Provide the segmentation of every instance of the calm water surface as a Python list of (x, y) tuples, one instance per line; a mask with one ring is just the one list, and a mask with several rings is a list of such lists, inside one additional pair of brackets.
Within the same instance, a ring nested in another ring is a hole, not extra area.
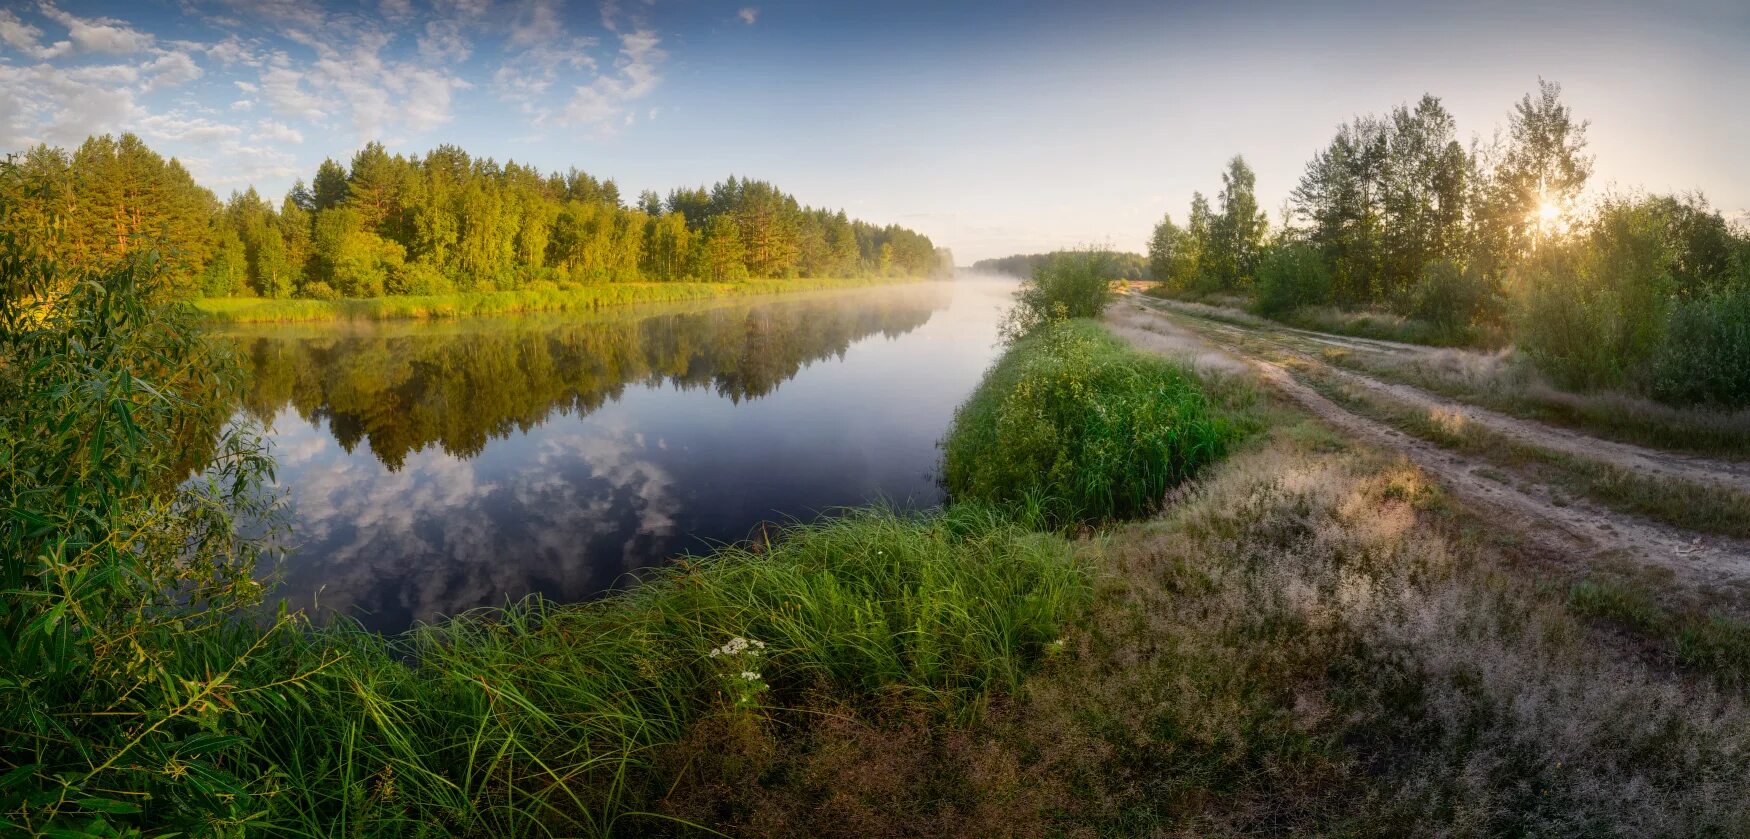
[(683, 553), (749, 537), (760, 525), (882, 499), (916, 508), (939, 503), (937, 440), (996, 352), (996, 325), (1013, 284), (960, 281), (710, 305), (626, 308), (600, 314), (480, 319), (453, 322), (292, 326), (233, 331), (255, 371), (243, 410), (268, 424), (290, 510), (291, 542), (279, 594), (292, 606), (342, 612), (384, 631), (537, 592), (558, 600), (581, 600), (633, 582), (627, 574)]

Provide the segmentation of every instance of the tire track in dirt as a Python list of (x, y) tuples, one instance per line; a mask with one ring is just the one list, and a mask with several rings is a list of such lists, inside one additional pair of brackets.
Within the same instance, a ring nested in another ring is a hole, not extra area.
[(1611, 512), (1584, 502), (1568, 500), (1558, 503), (1548, 487), (1533, 481), (1515, 483), (1495, 477), (1501, 467), (1475, 460), (1347, 410), (1294, 378), (1284, 367), (1161, 315), (1158, 309), (1132, 315), (1115, 307), (1106, 316), (1115, 333), (1145, 351), (1179, 354), (1189, 351), (1206, 367), (1209, 355), (1219, 353), (1256, 371), (1260, 379), (1329, 425), (1364, 444), (1397, 451), (1471, 505), (1487, 514), (1488, 520), (1530, 544), (1563, 557), (1616, 557), (1667, 569), (1681, 577), (1702, 586), (1750, 586), (1750, 544), (1719, 537), (1699, 537), (1692, 532)]
[[(1750, 462), (1734, 462), (1658, 450), (1598, 437), (1521, 418), (1447, 397), (1407, 384), (1386, 381), (1349, 369), (1336, 367), (1263, 331), (1220, 323), (1218, 332), (1245, 336), (1269, 344), (1274, 349), (1349, 383), (1387, 396), (1425, 411), (1442, 411), (1520, 443), (1576, 457), (1616, 466), (1651, 476), (1725, 487), (1750, 494)], [(1358, 339), (1323, 341), (1324, 336), (1302, 330), (1284, 330), (1299, 335), (1317, 336), (1322, 343), (1349, 346), (1345, 341), (1415, 349), (1407, 345)]]

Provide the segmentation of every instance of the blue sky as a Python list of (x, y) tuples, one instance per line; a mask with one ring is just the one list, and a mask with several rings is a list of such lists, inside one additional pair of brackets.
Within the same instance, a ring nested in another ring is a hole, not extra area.
[(1750, 2), (1706, 0), (1649, 5), (1608, 2), (1480, 3), (789, 2), (481, 0), (145, 0), (102, 2), (0, 0), (0, 148), (17, 150), (41, 141), (71, 147), (91, 133), (135, 131), (222, 195), (251, 183), (275, 198), (328, 155), (343, 160), (370, 138), (409, 153), (449, 141), (477, 154), (614, 177), (627, 195), (747, 174), (775, 181), (804, 201), (918, 229), (953, 249), (961, 260), (1091, 242), (1136, 249), (1165, 210), (1181, 217), (1193, 189), (1214, 195), (1225, 158), (1243, 152), (1258, 171), (1261, 200), (1276, 209), (1337, 123), (1434, 92), (1449, 104), (1465, 137), (1491, 135), (1540, 76), (1563, 83), (1566, 98), (1591, 125), (1599, 187), (1700, 190), (1730, 214), (1750, 209)]

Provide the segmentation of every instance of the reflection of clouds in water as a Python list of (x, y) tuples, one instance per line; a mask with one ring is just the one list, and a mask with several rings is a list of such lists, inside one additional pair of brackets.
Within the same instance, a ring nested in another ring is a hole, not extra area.
[[(544, 437), (536, 463), (543, 477), (517, 483), (513, 490), (523, 509), (530, 511), (531, 536), (550, 554), (560, 554), (566, 545), (575, 545), (580, 538), (616, 537), (621, 542), (620, 567), (614, 570), (615, 576), (648, 563), (648, 545), (675, 536), (682, 499), (668, 470), (643, 455), (648, 450), (643, 433), (627, 434), (624, 428), (595, 427), (596, 434), (569, 433)], [(582, 463), (593, 480), (589, 486), (560, 477), (562, 471)], [(615, 518), (616, 507), (630, 506), (629, 528)], [(566, 522), (552, 520), (554, 511), (561, 512)], [(580, 524), (589, 528), (587, 535), (578, 533)]]
[[(432, 448), (410, 455), (400, 469), (392, 472), (366, 453), (331, 458), (281, 477), (292, 491), (299, 551), (288, 565), (283, 595), (297, 608), (318, 600), (324, 609), (360, 615), (369, 624), (390, 628), (479, 605), (497, 605), (535, 590), (570, 599), (582, 598), (612, 584), (621, 574), (648, 563), (652, 551), (676, 535), (681, 498), (667, 469), (647, 458), (643, 435), (597, 425), (583, 431), (543, 435), (533, 453), (510, 459), (507, 476), (486, 480), (474, 463)], [(286, 449), (304, 452), (310, 437), (324, 437), (323, 429), (292, 420), (280, 426)]]

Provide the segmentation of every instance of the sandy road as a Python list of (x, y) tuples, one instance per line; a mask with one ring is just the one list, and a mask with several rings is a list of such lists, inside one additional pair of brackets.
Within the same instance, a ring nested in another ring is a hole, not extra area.
[[(1566, 497), (1525, 474), (1506, 475), (1501, 467), (1412, 436), (1344, 408), (1299, 381), (1267, 355), (1274, 354), (1324, 365), (1315, 358), (1272, 339), (1263, 328), (1247, 328), (1178, 314), (1128, 297), (1111, 307), (1105, 319), (1114, 332), (1139, 348), (1194, 359), (1199, 367), (1250, 367), (1266, 383), (1339, 431), (1366, 444), (1397, 451), (1519, 539), (1557, 556), (1584, 562), (1606, 557), (1664, 568), (1693, 583), (1712, 588), (1750, 586), (1750, 543), (1696, 533), (1622, 514)], [(1348, 382), (1379, 391), (1417, 407), (1452, 411), (1518, 441), (1575, 456), (1600, 460), (1653, 475), (1750, 489), (1750, 476), (1740, 464), (1679, 455), (1594, 438), (1489, 411), (1412, 388), (1345, 371), (1337, 371)]]

